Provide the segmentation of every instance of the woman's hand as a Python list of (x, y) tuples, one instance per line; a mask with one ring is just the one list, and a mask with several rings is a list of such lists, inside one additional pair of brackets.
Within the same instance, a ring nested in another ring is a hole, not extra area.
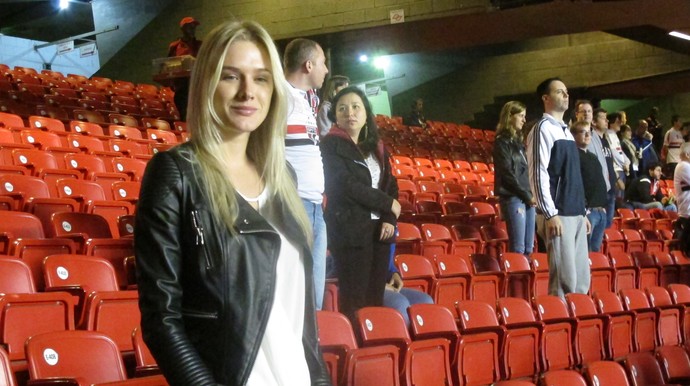
[(403, 288), (403, 282), (398, 272), (394, 272), (392, 276), (390, 281), (387, 283), (386, 288), (393, 291), (398, 292)]
[(396, 216), (396, 220), (398, 218), (401, 212), (401, 206), (398, 200), (394, 199), (392, 205), (391, 209), (392, 213)]
[(380, 241), (386, 240), (391, 238), (395, 236), (395, 227), (391, 224), (383, 222), (381, 228)]

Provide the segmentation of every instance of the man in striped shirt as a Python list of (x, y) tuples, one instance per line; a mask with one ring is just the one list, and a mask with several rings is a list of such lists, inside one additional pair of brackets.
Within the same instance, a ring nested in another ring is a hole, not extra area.
[(527, 139), (527, 151), (530, 185), (537, 202), (537, 230), (546, 245), (549, 262), (549, 294), (563, 297), (568, 293), (587, 293), (590, 285), (587, 236), (590, 230), (590, 225), (586, 217), (585, 198), (580, 168), (579, 153), (573, 137), (563, 119), (564, 113), (568, 109), (569, 95), (565, 85), (559, 78), (549, 78), (538, 85), (537, 92), (544, 105), (545, 113), (532, 129)]

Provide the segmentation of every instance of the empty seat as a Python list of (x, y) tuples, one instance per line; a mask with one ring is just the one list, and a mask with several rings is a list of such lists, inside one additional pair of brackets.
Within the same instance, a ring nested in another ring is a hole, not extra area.
[(575, 318), (577, 325), (574, 337), (577, 358), (575, 362), (584, 365), (590, 362), (606, 359), (607, 355), (605, 343), (606, 332), (605, 328), (608, 321), (607, 317), (599, 314), (591, 297), (585, 294), (570, 293), (566, 295), (566, 300), (568, 307), (569, 315)]
[(131, 181), (140, 181), (143, 177), (146, 167), (146, 162), (142, 160), (124, 157), (118, 157), (112, 159), (113, 170), (121, 173), (125, 173), (130, 176)]
[(418, 384), (431, 385), (446, 385), (451, 383), (449, 344), (449, 340), (438, 338), (412, 341), (409, 336), (407, 328), (402, 317), (396, 310), (382, 307), (364, 307), (356, 312), (360, 335), (365, 346), (381, 344), (393, 344), (400, 348), (401, 357), (401, 383), (410, 386)]
[(535, 273), (533, 295), (537, 296), (549, 295), (548, 287), (549, 283), (549, 275), (548, 258), (546, 253), (535, 252), (530, 256), (531, 260), (531, 265), (532, 269)]
[(84, 307), (84, 317), (80, 328), (91, 331), (97, 331), (106, 334), (117, 344), (118, 348), (123, 355), (134, 356), (134, 349), (132, 339), (132, 332), (139, 324), (141, 318), (138, 303), (138, 295), (137, 291), (105, 291), (91, 292), (86, 299)]
[(505, 292), (505, 274), (501, 270), (497, 259), (484, 254), (474, 254), (469, 257), (472, 268), (473, 275), (470, 290), (470, 299), (486, 301), (490, 304), (494, 304), (498, 298), (504, 296)]
[(684, 340), (683, 336), (682, 321), (685, 310), (684, 306), (674, 304), (669, 293), (666, 288), (657, 286), (645, 287), (645, 292), (648, 298), (650, 305), (655, 308), (658, 316), (658, 321), (659, 343), (662, 345), (681, 345)]
[(633, 313), (625, 310), (618, 295), (612, 292), (596, 292), (593, 296), (599, 312), (608, 317), (608, 322), (606, 327), (607, 345), (609, 352), (609, 357), (613, 359), (619, 359), (636, 349), (633, 337), (634, 330)]
[(542, 331), (542, 324), (536, 321), (534, 314), (530, 305), (525, 299), (504, 297), (497, 300), (497, 309), (499, 320), (506, 330), (504, 338), (503, 359), (504, 378), (508, 379), (519, 378), (528, 378), (533, 379), (541, 372), (540, 359), (542, 355), (540, 338)]
[(80, 253), (90, 256), (98, 256), (106, 259), (112, 264), (116, 271), (118, 281), (123, 287), (127, 285), (126, 276), (124, 272), (124, 258), (133, 255), (133, 244), (131, 238), (123, 238), (117, 239), (113, 238), (107, 221), (101, 216), (95, 214), (79, 213), (63, 213), (55, 213), (52, 217), (53, 228), (57, 237), (72, 240), (78, 245)]
[(590, 385), (607, 386), (630, 386), (625, 371), (621, 365), (612, 361), (597, 361), (589, 364), (584, 370), (585, 377), (588, 381)]
[(421, 255), (399, 254), (395, 256), (395, 264), (400, 274), (406, 288), (416, 289), (417, 290), (429, 294), (433, 293), (435, 285), (435, 279), (433, 267), (427, 258)]
[(458, 345), (455, 371), (458, 375), (460, 385), (481, 385), (490, 384), (501, 379), (501, 366), (499, 362), (499, 353), (503, 351), (502, 342), (505, 331), (503, 327), (499, 325), (495, 309), (485, 302), (469, 300), (456, 303), (457, 312), (460, 316), (459, 326), (461, 337)]
[(637, 353), (631, 353), (626, 356), (622, 363), (631, 382), (631, 386), (660, 385), (666, 384), (663, 375), (661, 368), (653, 353), (649, 352), (641, 352)]
[(74, 329), (74, 304), (69, 294), (63, 292), (49, 293), (37, 293), (33, 278), (29, 268), (23, 261), (5, 256), (0, 256), (0, 344), (6, 348), (14, 370), (17, 371), (26, 369), (24, 343), (27, 338), (38, 333), (70, 329)]
[(45, 257), (52, 254), (67, 253), (76, 253), (75, 243), (70, 240), (45, 238), (41, 222), (36, 216), (28, 213), (11, 211), (3, 213), (3, 220), (0, 224), (0, 250), (2, 254), (10, 255), (20, 258), (30, 267), (35, 285), (38, 290), (43, 290), (44, 286), (42, 271), (42, 262)]
[(456, 319), (460, 318), (456, 313), (455, 304), (460, 301), (465, 300), (469, 298), (470, 284), (472, 279), (470, 271), (464, 259), (456, 255), (439, 255), (434, 258), (434, 265), (436, 277), (436, 281), (435, 290), (433, 294), (434, 303), (446, 307), (454, 314)]
[(377, 384), (381, 382), (387, 385), (400, 385), (400, 380), (398, 347), (390, 345), (380, 345), (369, 347), (358, 347), (351, 324), (345, 316), (339, 313), (330, 311), (317, 311), (317, 321), (319, 328), (319, 343), (324, 353), (336, 354), (338, 361), (336, 376), (341, 381), (333, 384), (351, 385), (362, 384)]
[(659, 345), (659, 338), (657, 325), (658, 321), (658, 315), (652, 308), (644, 292), (637, 289), (622, 289), (620, 295), (625, 309), (633, 313), (633, 336), (636, 348), (636, 351), (651, 351)]
[(585, 380), (580, 373), (574, 370), (557, 370), (544, 373), (542, 378), (544, 386), (588, 386)]
[(614, 290), (617, 292), (623, 289), (631, 289), (638, 288), (638, 275), (639, 271), (632, 258), (629, 254), (623, 251), (614, 251), (609, 253), (610, 258), (615, 271), (614, 286)]
[(602, 253), (598, 252), (589, 252), (589, 257), (591, 277), (590, 288), (589, 293), (592, 294), (596, 292), (607, 291), (613, 291), (615, 272), (608, 257)]
[(534, 308), (539, 321), (543, 322), (543, 327), (541, 337), (541, 347), (542, 351), (541, 364), (542, 371), (573, 368), (577, 363), (578, 356), (575, 351), (578, 346), (573, 344), (576, 339), (575, 332), (578, 326), (576, 319), (570, 316), (565, 302), (562, 298), (555, 296), (547, 295), (535, 298), (534, 304)]
[(421, 240), (421, 234), (418, 228), (414, 224), (399, 222), (397, 224), (396, 251), (398, 253), (419, 254), (421, 250), (420, 246)]
[(85, 385), (126, 380), (125, 368), (116, 345), (110, 338), (101, 333), (90, 331), (60, 331), (35, 335), (28, 339), (26, 345), (26, 350), (30, 379), (35, 380), (53, 378), (79, 378), (78, 385)]
[(513, 297), (519, 297), (530, 301), (534, 296), (533, 291), (535, 278), (535, 274), (532, 270), (526, 257), (519, 253), (505, 252), (500, 255), (499, 260), (501, 269), (505, 274), (505, 280), (506, 296)]
[(676, 383), (685, 385), (690, 384), (690, 358), (687, 352), (683, 347), (677, 346), (661, 346), (656, 351), (656, 358), (661, 367), (666, 383)]
[[(81, 203), (81, 212), (85, 213), (101, 215), (106, 219), (112, 234), (117, 234), (117, 218), (122, 215), (134, 214), (134, 207), (130, 202), (124, 201), (108, 200), (106, 196), (103, 188), (99, 183), (92, 181), (61, 179), (56, 182), (58, 193), (58, 197), (63, 197), (75, 199)], [(112, 182), (109, 188), (109, 192), (112, 196)]]

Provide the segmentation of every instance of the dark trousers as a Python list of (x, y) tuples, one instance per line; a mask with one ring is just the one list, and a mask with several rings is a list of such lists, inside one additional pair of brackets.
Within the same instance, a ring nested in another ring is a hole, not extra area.
[(369, 306), (382, 306), (384, 293), (388, 271), (390, 244), (379, 242), (380, 230), (380, 221), (372, 220), (374, 224), (372, 233), (369, 237), (370, 242), (360, 247), (329, 248), (336, 264), (339, 290), (339, 302), (340, 312), (347, 316), (354, 325), (356, 321), (355, 314), (358, 309)]

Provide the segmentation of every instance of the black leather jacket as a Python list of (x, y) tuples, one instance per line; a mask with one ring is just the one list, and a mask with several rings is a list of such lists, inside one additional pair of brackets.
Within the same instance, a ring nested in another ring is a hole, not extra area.
[(494, 186), (494, 194), (501, 197), (516, 196), (526, 204), (530, 202), (532, 198), (529, 182), (528, 166), (525, 155), (524, 145), (517, 139), (508, 137), (501, 134), (496, 137), (494, 144), (493, 156), (495, 173)]
[(360, 247), (371, 242), (374, 230), (371, 219), (371, 211), (378, 211), (382, 222), (390, 223), (395, 226), (398, 222), (391, 210), (393, 200), (398, 198), (398, 183), (392, 174), (388, 155), (381, 141), (375, 153), (382, 167), (378, 189), (372, 187), (372, 180), (370, 172), (362, 154), (350, 137), (341, 128), (333, 127), (321, 143), (327, 201), (324, 217), (327, 227), (329, 247)]
[[(190, 161), (196, 158), (191, 144), (187, 143), (153, 157), (146, 168), (137, 209), (135, 244), (142, 332), (145, 340), (170, 385), (242, 385), (247, 382), (263, 337), (274, 297), (276, 267), (280, 244), (279, 235), (258, 212), (238, 196), (239, 212), (234, 236), (215, 219), (199, 182), (200, 170)], [(331, 385), (319, 348), (315, 314), (313, 280), (306, 280), (303, 343), (313, 385)], [(284, 211), (280, 202), (272, 200), (276, 213), (283, 213), (277, 225), (287, 238), (302, 246), (306, 278), (312, 278), (312, 258), (306, 239), (300, 233), (294, 219)]]

